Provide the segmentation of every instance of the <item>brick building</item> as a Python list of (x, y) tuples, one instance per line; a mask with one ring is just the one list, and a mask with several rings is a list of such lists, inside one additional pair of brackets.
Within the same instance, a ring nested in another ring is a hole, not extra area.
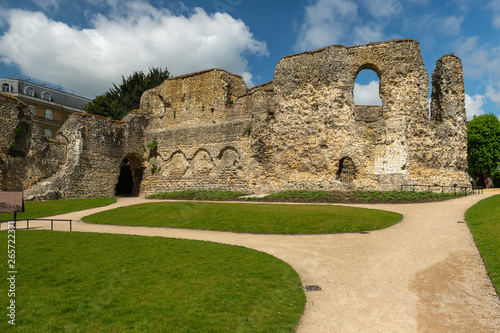
[(0, 91), (15, 97), (21, 101), (27, 104), (29, 108), (37, 117), (44, 134), (48, 139), (55, 138), (56, 133), (62, 125), (69, 117), (72, 113), (83, 113), (83, 107), (92, 100), (62, 87), (21, 75), (16, 75), (6, 79), (0, 77)]

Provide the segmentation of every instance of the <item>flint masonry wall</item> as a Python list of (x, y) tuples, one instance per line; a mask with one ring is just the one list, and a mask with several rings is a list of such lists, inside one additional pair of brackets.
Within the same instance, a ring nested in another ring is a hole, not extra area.
[(156, 140), (157, 148), (153, 151), (148, 150), (141, 191), (141, 195), (165, 191), (192, 189), (206, 189), (249, 190), (247, 175), (251, 161), (249, 154), (250, 109), (243, 107), (239, 101), (239, 97), (246, 93), (247, 89), (242, 77), (221, 70), (215, 69), (169, 79), (160, 86), (145, 93), (141, 100), (141, 108), (151, 113), (150, 124), (145, 135), (146, 146)]
[[(128, 115), (122, 122), (113, 122), (100, 117), (73, 115), (59, 132), (58, 139), (64, 149), (64, 161), (57, 171), (51, 172), (51, 177), (31, 187), (25, 194), (32, 198), (112, 196), (125, 168), (131, 169), (134, 194), (144, 196), (159, 192), (189, 189), (220, 189), (253, 192), (269, 192), (287, 189), (368, 189), (389, 190), (398, 189), (401, 184), (467, 185), (466, 140), (466, 120), (462, 69), (460, 59), (452, 55), (443, 56), (437, 63), (432, 77), (433, 83), (431, 113), (428, 105), (429, 77), (422, 59), (418, 42), (411, 40), (395, 40), (352, 47), (336, 45), (283, 58), (277, 65), (273, 81), (248, 90), (242, 77), (219, 69), (214, 69), (168, 79), (161, 85), (144, 93), (141, 100), (141, 109)], [(354, 81), (362, 69), (372, 69), (379, 77), (382, 106), (359, 106), (354, 103)], [(1, 135), (12, 142), (12, 131)], [(4, 167), (4, 173), (12, 169)]]
[(65, 123), (58, 133), (57, 138), (65, 143), (66, 149), (66, 159), (64, 165), (49, 178), (36, 184), (25, 192), (25, 198), (30, 199), (49, 199), (87, 197), (114, 196), (120, 172), (121, 165), (127, 160), (130, 164), (135, 181), (133, 194), (138, 195), (143, 168), (142, 161), (143, 150), (142, 145), (144, 128), (148, 125), (149, 118), (148, 114), (131, 113), (122, 121), (111, 121), (101, 116), (75, 114)]
[[(466, 164), (466, 133), (462, 70), (459, 58), (446, 56), (439, 60), (433, 78), (433, 118), (429, 119), (428, 95), (429, 77), (422, 59), (418, 42), (411, 40), (398, 40), (352, 47), (334, 46), (283, 58), (277, 65), (273, 82), (246, 91), (242, 78), (216, 69), (171, 79), (143, 96), (142, 107), (153, 112), (151, 127), (146, 131), (149, 138), (153, 135), (158, 138), (158, 152), (153, 162), (162, 170), (150, 175), (147, 170), (141, 193), (145, 195), (160, 191), (196, 188), (221, 189), (238, 189), (257, 192), (267, 192), (285, 189), (346, 189), (357, 188), (387, 190), (398, 189), (401, 184), (414, 184), (467, 185)], [(371, 69), (379, 75), (382, 106), (355, 106), (353, 93), (355, 78), (362, 69)]]
[(43, 179), (49, 177), (63, 165), (65, 157), (65, 148), (64, 143), (56, 141), (49, 141), (44, 137), (41, 129), (38, 125), (36, 118), (29, 110), (26, 104), (8, 95), (0, 94), (0, 190), (7, 191), (22, 191), (32, 186)]

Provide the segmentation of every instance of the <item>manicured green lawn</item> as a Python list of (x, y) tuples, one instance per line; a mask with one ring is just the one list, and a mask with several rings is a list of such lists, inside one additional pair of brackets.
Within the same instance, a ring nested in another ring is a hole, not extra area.
[(398, 222), (403, 218), (401, 214), (391, 212), (353, 207), (322, 205), (253, 204), (247, 203), (215, 203), (193, 202), (164, 202), (160, 203), (150, 203), (118, 208), (84, 217), (82, 221), (93, 223), (138, 226), (167, 227), (261, 233), (282, 233), (286, 234), (307, 233), (320, 233), (353, 232), (379, 229), (388, 227)]
[(469, 227), (479, 250), (485, 262), (489, 274), (495, 286), (498, 293), (500, 293), (500, 194), (481, 201), (467, 210), (465, 216)]
[(343, 190), (331, 191), (288, 190), (271, 194), (261, 199), (261, 201), (298, 202), (321, 202), (344, 203), (399, 203), (422, 202), (445, 200), (465, 196), (465, 192), (457, 193), (445, 193), (423, 192), (401, 191), (367, 191), (359, 190), (347, 191)]
[[(81, 210), (104, 206), (116, 202), (116, 198), (87, 198), (85, 199), (71, 199), (65, 200), (43, 201), (31, 201), (25, 202), (25, 212), (17, 214), (17, 219), (31, 219), (62, 214)], [(13, 214), (8, 214), (4, 213), (0, 215), (0, 220), (4, 220), (13, 219)]]
[[(293, 332), (305, 307), (305, 296), (297, 273), (287, 264), (267, 254), (245, 248), (207, 242), (136, 236), (40, 231), (18, 231), (16, 233), (16, 332), (256, 332)], [(0, 283), (2, 289), (1, 306), (5, 311), (0, 325), (0, 332), (8, 329), (6, 312), (8, 283), (5, 271)], [(1, 231), (2, 244), (6, 244), (7, 232)], [(6, 251), (3, 257), (7, 264)]]
[(153, 194), (148, 197), (156, 199), (193, 200), (210, 200), (214, 201), (229, 200), (272, 202), (293, 202), (316, 203), (398, 203), (425, 202), (446, 200), (467, 195), (465, 192), (449, 193), (422, 192), (404, 191), (369, 191), (355, 190), (351, 191), (341, 190), (326, 191), (298, 190), (288, 190), (270, 194), (264, 197), (251, 197), (241, 198), (246, 194), (241, 192), (229, 191), (195, 190), (187, 190)]
[(246, 194), (242, 192), (230, 191), (200, 190), (186, 190), (184, 191), (178, 191), (154, 194), (148, 197), (156, 199), (176, 199), (199, 200), (237, 200), (241, 196)]

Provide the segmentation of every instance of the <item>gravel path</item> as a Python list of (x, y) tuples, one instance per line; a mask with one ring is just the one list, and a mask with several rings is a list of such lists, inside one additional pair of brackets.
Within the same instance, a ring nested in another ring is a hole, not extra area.
[[(374, 208), (398, 212), (405, 216), (402, 222), (387, 229), (360, 233), (317, 235), (262, 235), (177, 229), (99, 225), (74, 222), (73, 231), (127, 234), (201, 240), (244, 246), (271, 254), (290, 264), (298, 273), (304, 285), (318, 285), (322, 290), (306, 292), (307, 300), (305, 312), (296, 332), (500, 332), (500, 301), (485, 270), (484, 265), (464, 219), (465, 210), (480, 200), (500, 191), (484, 191), (486, 193), (437, 203), (408, 204), (352, 205), (360, 207)], [(121, 198), (115, 205), (57, 216), (76, 220), (95, 212), (132, 204), (153, 201), (140, 198)], [(57, 229), (68, 230), (67, 224), (57, 224)]]

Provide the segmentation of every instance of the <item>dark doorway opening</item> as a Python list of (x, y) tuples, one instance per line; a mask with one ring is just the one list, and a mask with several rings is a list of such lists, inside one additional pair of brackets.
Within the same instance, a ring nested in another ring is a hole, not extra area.
[(129, 160), (125, 159), (122, 163), (120, 168), (120, 172), (117, 185), (116, 184), (115, 192), (117, 196), (131, 196), (133, 193), (134, 184), (132, 172)]
[(339, 167), (337, 173), (338, 179), (342, 182), (349, 183), (353, 181), (356, 177), (356, 171), (355, 166), (351, 158), (347, 157), (343, 157), (339, 162)]

